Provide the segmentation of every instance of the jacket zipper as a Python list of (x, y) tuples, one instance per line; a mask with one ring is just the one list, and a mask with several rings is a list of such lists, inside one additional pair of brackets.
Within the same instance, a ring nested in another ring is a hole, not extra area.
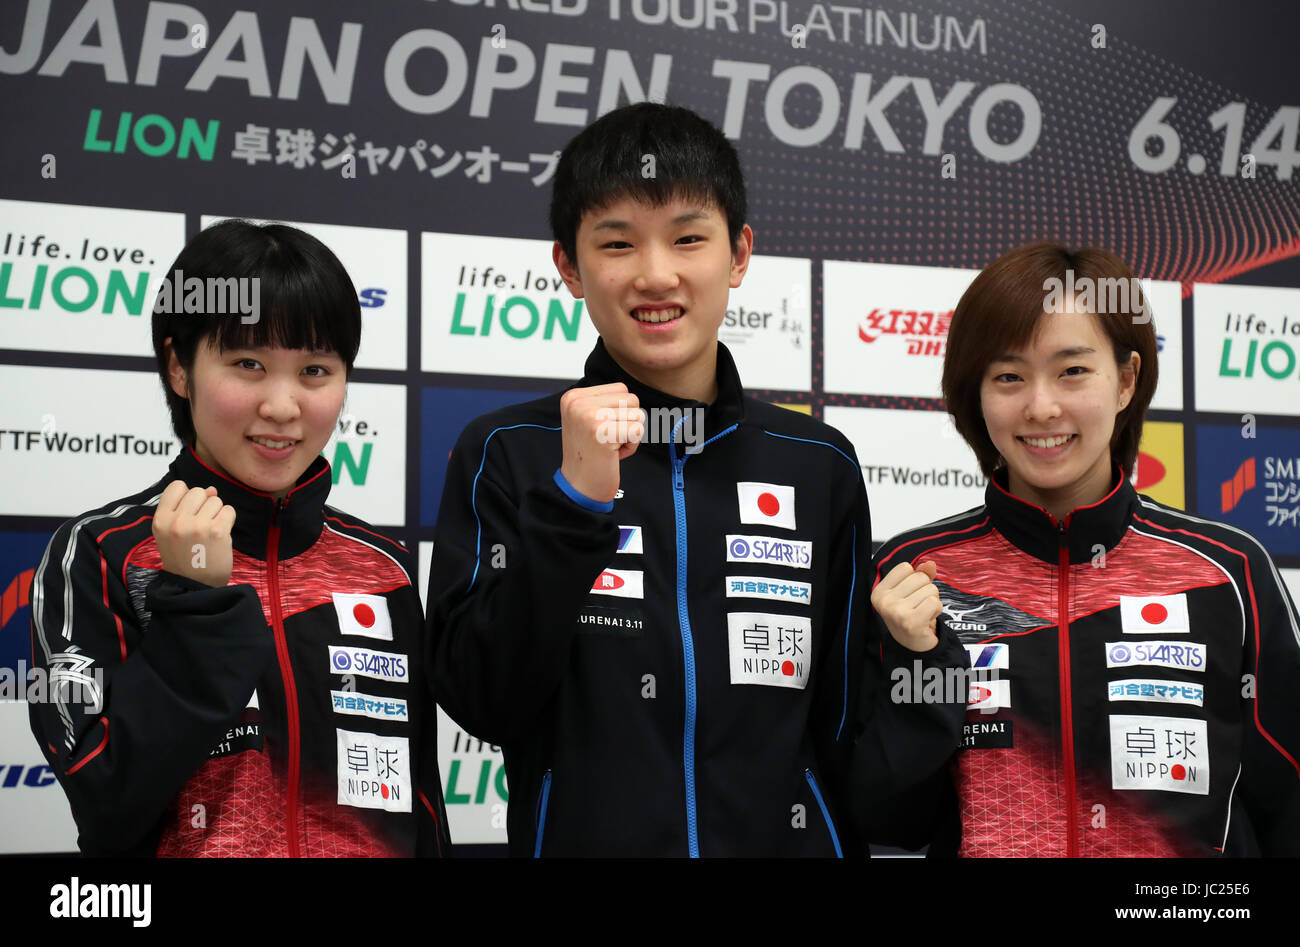
[(547, 770), (544, 774), (537, 805), (537, 827), (534, 854), (534, 858), (540, 858), (543, 842), (545, 822), (549, 799), (549, 792), (552, 776), (552, 770)]
[(829, 812), (814, 775), (810, 769), (805, 769), (805, 777), (821, 810), (834, 847), (837, 858), (843, 858), (841, 846)]
[(1058, 639), (1062, 737), (1065, 768), (1067, 816), (1067, 857), (1078, 858), (1077, 794), (1072, 715), (1072, 695), (1069, 636), (1068, 587), (1070, 561), (1067, 534), (1069, 516), (1059, 526), (1060, 543), (1058, 587), (1059, 591), (1058, 608)]
[(683, 760), (685, 783), (688, 852), (690, 858), (699, 858), (695, 769), (696, 681), (694, 647), (687, 608), (686, 582), (687, 574), (687, 528), (684, 492), (684, 467), (686, 456), (678, 457), (674, 445), (669, 442), (673, 476), (673, 493), (676, 529), (677, 574), (676, 581), (678, 617), (683, 649), (685, 693), (685, 715), (683, 745)]
[(267, 574), (273, 626), (278, 661), (285, 690), (288, 726), (289, 759), (286, 807), (288, 848), (290, 857), (300, 857), (296, 818), (297, 818), (300, 751), (299, 718), (295, 682), (290, 662), (283, 621), (278, 576), (278, 547), (280, 536), (279, 518), (288, 500), (280, 497), (275, 503), (267, 540)]

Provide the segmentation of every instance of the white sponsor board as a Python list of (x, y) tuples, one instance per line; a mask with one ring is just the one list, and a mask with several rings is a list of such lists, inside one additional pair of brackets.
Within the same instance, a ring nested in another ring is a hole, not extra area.
[(1194, 287), (1195, 410), (1208, 412), (1253, 413), (1300, 416), (1300, 397), (1296, 397), (1300, 373), (1300, 289), (1197, 283)]
[(1152, 315), (1158, 343), (1159, 380), (1151, 405), (1154, 409), (1183, 410), (1183, 350), (1184, 352), (1181, 284), (1173, 281), (1140, 280)]
[(0, 390), (18, 396), (0, 398), (0, 481), (6, 485), (0, 496), (0, 515), (70, 517), (141, 490), (160, 479), (181, 446), (171, 428), (160, 381), (152, 372), (33, 367), (0, 365)]
[(811, 260), (753, 255), (741, 287), (731, 290), (718, 339), (727, 346), (737, 365), (742, 382), (748, 389), (811, 390)]
[(575, 300), (559, 276), (551, 257), (552, 241), (436, 233), (421, 234), (422, 299), (421, 304), (421, 370), (435, 372), (572, 379), (581, 377), (584, 363), (598, 336), (582, 300)]
[[(409, 307), (407, 279), (407, 231), (399, 230), (288, 221), (277, 221), (302, 230), (321, 241), (334, 253), (350, 276), (358, 293), (362, 319), (362, 337), (355, 368), (407, 369), (407, 322)], [(205, 228), (226, 217), (203, 215), (201, 225)]]
[(0, 200), (0, 314), (4, 327), (0, 348), (138, 356), (152, 355), (151, 320), (156, 294), (167, 270), (185, 243), (184, 214), (22, 201)]
[(940, 398), (940, 382), (948, 322), (959, 299), (979, 270), (838, 261), (823, 262), (824, 355), (825, 390), (833, 392)]
[(328, 501), (330, 505), (379, 526), (404, 526), (407, 464), (406, 409), (406, 386), (352, 382), (335, 431), (325, 448), (324, 455), (331, 464), (334, 483)]
[(1300, 608), (1300, 569), (1278, 569), (1288, 590), (1293, 604), (1294, 602)]
[[(450, 837), (455, 844), (505, 844), (508, 791), (501, 749), (473, 738), (457, 724), (439, 707), (437, 711), (439, 771), (442, 779)], [(426, 601), (433, 542), (420, 542), (418, 562), (421, 601)]]
[(956, 432), (947, 413), (937, 412), (826, 406), (825, 421), (842, 432), (852, 441), (862, 468), (870, 506), (873, 540), (883, 541), (903, 531), (983, 504), (986, 483), (972, 451)]
[(30, 727), (27, 701), (0, 701), (0, 854), (43, 853), (71, 853), (77, 851), (77, 830), (65, 795), (40, 750)]

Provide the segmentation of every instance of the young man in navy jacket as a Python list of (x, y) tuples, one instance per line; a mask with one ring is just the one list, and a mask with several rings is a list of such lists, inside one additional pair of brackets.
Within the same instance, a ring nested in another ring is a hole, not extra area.
[(952, 704), (891, 704), (886, 668), (965, 667), (965, 651), (950, 630), (936, 631), (937, 603), (900, 575), (889, 581), (896, 633), (872, 621), (869, 512), (854, 447), (840, 432), (808, 417), (745, 396), (733, 359), (717, 337), (731, 288), (740, 287), (753, 246), (738, 155), (719, 131), (688, 110), (647, 103), (612, 111), (576, 136), (559, 159), (551, 209), (555, 264), (574, 296), (583, 299), (601, 336), (578, 383), (561, 394), (490, 413), (468, 424), (451, 456), (434, 545), (428, 605), (435, 684), (443, 707), (468, 731), (503, 748), (512, 798), (508, 818), (510, 849), (515, 855), (842, 855), (863, 853), (867, 836), (885, 840), (880, 802), (931, 773), (957, 746), (966, 693)]

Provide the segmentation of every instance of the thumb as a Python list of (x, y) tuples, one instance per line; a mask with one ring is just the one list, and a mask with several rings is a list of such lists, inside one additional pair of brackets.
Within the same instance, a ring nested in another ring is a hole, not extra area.
[(916, 571), (922, 572), (928, 576), (931, 581), (937, 580), (937, 564), (932, 560), (923, 563), (918, 567)]

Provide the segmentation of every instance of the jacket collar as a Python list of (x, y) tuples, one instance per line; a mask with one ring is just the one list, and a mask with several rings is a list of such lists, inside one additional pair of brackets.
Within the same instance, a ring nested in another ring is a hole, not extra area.
[(1092, 561), (1098, 544), (1109, 551), (1123, 539), (1138, 502), (1136, 491), (1122, 469), (1116, 466), (1110, 492), (1097, 503), (1075, 509), (1060, 522), (1051, 513), (1012, 494), (1007, 488), (1007, 473), (1005, 468), (995, 472), (986, 489), (986, 506), (992, 525), (1015, 546), (1030, 555), (1053, 564), (1059, 562), (1062, 545), (1068, 543), (1070, 564)]
[[(689, 420), (680, 426), (666, 425), (668, 433), (677, 430), (676, 443), (681, 444), (686, 434), (700, 446), (712, 438), (743, 421), (745, 416), (744, 392), (733, 358), (723, 343), (718, 342), (716, 367), (718, 392), (716, 400), (710, 405), (690, 399), (678, 398), (645, 385), (626, 372), (609, 353), (602, 338), (598, 340), (585, 364), (583, 378), (578, 386), (585, 387), (616, 382), (623, 382), (637, 398), (643, 409), (656, 408), (681, 411), (681, 417), (692, 418), (694, 409), (704, 409), (703, 435), (688, 429)], [(667, 439), (659, 436), (661, 425), (652, 417), (648, 438)]]
[(192, 445), (187, 445), (170, 465), (166, 483), (179, 478), (192, 487), (215, 486), (222, 501), (237, 510), (232, 536), (233, 548), (239, 552), (263, 561), (267, 560), (268, 540), (273, 527), (278, 527), (277, 556), (282, 560), (301, 554), (317, 542), (323, 527), (323, 507), (332, 484), (329, 464), (320, 456), (312, 463), (282, 501), (277, 501), (272, 495), (251, 488), (214, 470), (197, 457)]

